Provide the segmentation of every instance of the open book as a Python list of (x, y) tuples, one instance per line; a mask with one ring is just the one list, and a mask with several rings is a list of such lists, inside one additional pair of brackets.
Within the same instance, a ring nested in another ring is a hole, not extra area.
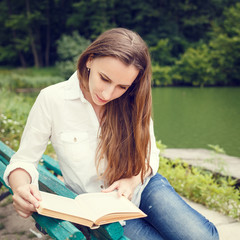
[(119, 197), (117, 192), (105, 193), (87, 193), (78, 195), (75, 199), (72, 199), (49, 193), (41, 192), (42, 200), (37, 210), (39, 214), (72, 222), (87, 226), (91, 228), (96, 228), (101, 225), (118, 221), (123, 220), (127, 220), (136, 218), (147, 217), (144, 213), (130, 201), (124, 197)]

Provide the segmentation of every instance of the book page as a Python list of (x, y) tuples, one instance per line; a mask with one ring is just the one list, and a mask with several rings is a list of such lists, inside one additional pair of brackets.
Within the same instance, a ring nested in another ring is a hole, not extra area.
[(80, 204), (86, 204), (94, 213), (94, 221), (95, 221), (99, 218), (105, 215), (113, 213), (142, 213), (142, 211), (138, 208), (130, 201), (124, 197), (119, 197), (117, 192), (111, 192), (109, 193), (94, 193), (80, 194), (80, 195), (76, 197), (76, 201)]
[(91, 220), (92, 217), (90, 212), (87, 212), (86, 206), (85, 205), (84, 207), (82, 203), (79, 203), (74, 199), (69, 198), (65, 197), (40, 191), (42, 199), (42, 202), (41, 200), (40, 204), (43, 209), (48, 209), (55, 212), (58, 212), (73, 216), (75, 216)]

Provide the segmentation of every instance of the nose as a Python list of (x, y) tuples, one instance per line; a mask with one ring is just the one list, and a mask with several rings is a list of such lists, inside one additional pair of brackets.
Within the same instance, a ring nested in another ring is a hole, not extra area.
[(106, 87), (102, 92), (102, 95), (105, 101), (106, 100), (110, 100), (112, 95), (114, 91), (114, 86), (110, 86)]

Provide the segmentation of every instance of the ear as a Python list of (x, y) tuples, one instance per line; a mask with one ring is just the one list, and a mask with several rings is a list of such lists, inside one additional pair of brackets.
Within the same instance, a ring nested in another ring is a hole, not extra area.
[(93, 59), (93, 55), (90, 55), (88, 58), (87, 62), (86, 60), (86, 66), (89, 70), (91, 68), (92, 62), (94, 58)]

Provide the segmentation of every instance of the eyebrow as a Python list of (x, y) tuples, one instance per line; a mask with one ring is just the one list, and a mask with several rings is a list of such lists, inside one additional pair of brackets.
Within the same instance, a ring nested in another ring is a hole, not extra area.
[[(108, 76), (101, 72), (98, 73), (108, 80), (112, 82), (113, 82)], [(118, 84), (120, 85), (119, 86), (128, 87), (132, 86), (130, 85)]]

